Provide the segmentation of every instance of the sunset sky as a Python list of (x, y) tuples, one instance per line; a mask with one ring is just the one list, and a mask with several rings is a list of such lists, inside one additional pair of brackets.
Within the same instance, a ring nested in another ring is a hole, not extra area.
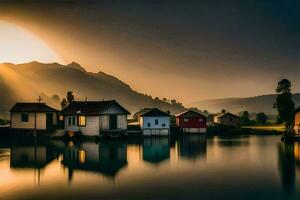
[(285, 77), (292, 81), (294, 92), (300, 92), (300, 0), (228, 0), (224, 1), (218, 0), (187, 1), (167, 0), (130, 1), (116, 0), (85, 1), (81, 0), (68, 1), (22, 0), (0, 2), (0, 62), (24, 62), (34, 60), (45, 62), (54, 62), (69, 63), (73, 61), (78, 62), (88, 70), (94, 72), (101, 71), (114, 75), (138, 91), (160, 97), (175, 98), (184, 103), (188, 103), (203, 99), (233, 97), (241, 97), (273, 93), (279, 79)]

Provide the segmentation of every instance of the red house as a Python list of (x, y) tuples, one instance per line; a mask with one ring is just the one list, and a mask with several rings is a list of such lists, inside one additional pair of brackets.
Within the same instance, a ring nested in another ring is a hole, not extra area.
[(206, 121), (206, 116), (205, 116), (202, 114), (192, 110), (188, 110), (176, 115), (176, 125), (180, 128), (181, 132), (188, 133), (206, 133), (207, 126)]

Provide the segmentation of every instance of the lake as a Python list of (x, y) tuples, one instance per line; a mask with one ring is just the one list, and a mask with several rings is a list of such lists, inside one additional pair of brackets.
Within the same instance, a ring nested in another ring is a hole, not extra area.
[(286, 145), (280, 142), (280, 136), (254, 136), (222, 137), (218, 136), (210, 137), (191, 135), (178, 138), (153, 138), (118, 140), (102, 140), (98, 143), (92, 142), (65, 142), (58, 140), (31, 143), (17, 141), (1, 142), (0, 151), (0, 199), (8, 200), (13, 199), (205, 199), (300, 199), (299, 189), (300, 183), (300, 145), (296, 143), (292, 145)]

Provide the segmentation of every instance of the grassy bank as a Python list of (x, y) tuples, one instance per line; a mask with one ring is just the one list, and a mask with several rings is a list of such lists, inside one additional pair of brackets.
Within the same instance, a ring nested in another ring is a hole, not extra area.
[(208, 135), (279, 135), (283, 134), (284, 129), (280, 126), (274, 126), (270, 127), (266, 126), (256, 126), (242, 127), (222, 126), (211, 126), (213, 127), (208, 127), (208, 132), (207, 130)]

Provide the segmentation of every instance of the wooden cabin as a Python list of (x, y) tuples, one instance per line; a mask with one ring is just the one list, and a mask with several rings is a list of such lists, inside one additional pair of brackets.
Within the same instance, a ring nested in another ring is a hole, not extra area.
[(55, 109), (50, 107), (44, 103), (16, 103), (10, 110), (10, 114), (11, 128), (15, 129), (34, 130), (43, 130), (43, 131), (52, 129), (57, 125), (58, 119), (58, 111)]
[(162, 111), (157, 108), (146, 108), (137, 113), (138, 119), (138, 121), (144, 136), (149, 136), (156, 135), (165, 136), (170, 134), (170, 114)]
[(241, 121), (240, 117), (231, 113), (227, 112), (228, 113), (223, 113), (219, 115), (215, 116), (214, 117), (214, 122), (215, 124), (219, 124), (228, 126), (232, 126), (239, 127), (241, 125)]
[(295, 133), (299, 135), (300, 133), (300, 108), (297, 108), (295, 111), (294, 123), (294, 127)]
[(113, 101), (75, 101), (71, 103), (65, 108), (61, 111), (61, 115), (63, 116), (65, 131), (70, 132), (81, 132), (82, 135), (89, 136), (98, 136), (103, 133), (116, 133), (125, 132), (127, 129), (127, 117), (130, 113), (116, 101), (112, 100)]
[(202, 114), (193, 110), (187, 110), (183, 112), (176, 115), (176, 125), (179, 127), (181, 132), (186, 133), (206, 133), (207, 129), (206, 118), (207, 117)]

